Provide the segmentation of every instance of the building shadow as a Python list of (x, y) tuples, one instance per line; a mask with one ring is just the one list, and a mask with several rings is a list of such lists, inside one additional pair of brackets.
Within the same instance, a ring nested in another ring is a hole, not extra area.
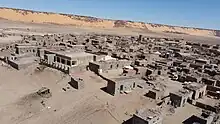
[(122, 123), (123, 124), (132, 124), (132, 118), (131, 118), (127, 120)]
[(68, 83), (72, 88), (77, 89), (79, 88), (70, 81)]
[(115, 96), (111, 94), (107, 91), (107, 87), (103, 87), (99, 89), (103, 90), (102, 91), (112, 96)]
[(107, 91), (107, 87), (104, 87), (100, 88), (102, 91), (109, 94)]
[(194, 115), (192, 115), (192, 116), (182, 122), (182, 124), (198, 124), (196, 123), (200, 124), (203, 124), (199, 118)]

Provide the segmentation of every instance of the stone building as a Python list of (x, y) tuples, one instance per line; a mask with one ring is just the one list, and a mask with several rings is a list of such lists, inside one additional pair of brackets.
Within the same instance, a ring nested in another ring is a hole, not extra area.
[(132, 122), (134, 122), (131, 124), (162, 124), (163, 119), (161, 115), (161, 112), (157, 110), (151, 109), (140, 109), (142, 110), (138, 110), (133, 116)]
[(140, 66), (147, 66), (149, 64), (148, 61), (144, 60), (136, 60), (135, 63), (135, 65)]
[(58, 46), (61, 46), (71, 48), (72, 51), (75, 52), (84, 52), (85, 50), (85, 45), (73, 45), (68, 43), (62, 42), (58, 44), (60, 45)]
[(190, 98), (192, 96), (192, 92), (189, 91), (184, 89), (182, 89), (176, 92), (171, 92), (170, 95), (171, 105), (175, 106), (176, 107), (184, 107), (189, 97)]
[(195, 59), (193, 63), (190, 63), (190, 67), (196, 69), (204, 69), (205, 66), (210, 64), (210, 60), (202, 59)]
[(30, 53), (36, 56), (37, 55), (38, 47), (30, 44), (16, 44), (15, 49), (15, 53), (18, 54), (23, 54)]
[(190, 63), (190, 67), (194, 69), (203, 69), (204, 67), (204, 65), (202, 64)]
[(117, 95), (121, 93), (128, 93), (135, 89), (138, 85), (141, 85), (145, 83), (146, 81), (143, 80), (138, 78), (130, 77), (118, 77), (120, 78), (109, 79), (108, 81), (107, 88), (107, 92), (112, 95), (115, 96), (113, 95)]
[(29, 54), (23, 54), (21, 55), (15, 54), (12, 55), (8, 57), (6, 57), (6, 61), (9, 65), (18, 70), (27, 68), (29, 66), (35, 64), (33, 63), (37, 63), (39, 62), (39, 58), (35, 57), (37, 56), (32, 56)]
[(185, 68), (189, 68), (190, 64), (191, 63), (181, 61), (179, 60), (175, 60), (177, 61), (173, 61), (173, 67), (174, 67), (177, 66), (175, 67)]
[(206, 95), (206, 91), (207, 85), (198, 83), (193, 83), (189, 84), (183, 87), (186, 89), (193, 92), (192, 97), (193, 100), (197, 100), (197, 99), (201, 98)]
[(162, 70), (160, 69), (156, 69), (146, 68), (146, 76), (153, 75), (153, 76), (157, 75), (161, 75)]
[(96, 56), (92, 54), (84, 52), (78, 52), (68, 51), (50, 50), (46, 49), (44, 52), (44, 57), (41, 61), (41, 63), (45, 64), (52, 67), (56, 68), (63, 71), (68, 72), (72, 69), (70, 68), (80, 65), (88, 65), (90, 61), (91, 62), (95, 60)]
[(137, 75), (137, 69), (136, 71), (133, 67), (129, 66), (125, 66), (123, 69), (123, 75), (129, 76), (133, 76)]
[(220, 87), (220, 80), (217, 80), (215, 84), (216, 87)]
[(145, 67), (134, 67), (134, 70), (137, 72), (135, 73), (142, 76), (146, 76), (146, 74), (147, 68)]
[(195, 62), (195, 64), (202, 64), (200, 65), (210, 64), (210, 60), (202, 59), (196, 59)]
[(127, 66), (131, 65), (131, 61), (123, 60), (108, 60), (106, 61), (90, 62), (89, 65), (89, 69), (94, 72), (98, 74), (99, 74), (108, 70), (117, 69), (121, 69), (125, 66)]
[(139, 35), (138, 40), (138, 41), (142, 42), (143, 38), (143, 35)]
[(172, 60), (162, 59), (161, 60), (157, 60), (154, 62), (158, 64), (157, 65), (168, 67), (168, 66), (172, 66), (173, 62)]
[(118, 52), (114, 53), (113, 51), (112, 56), (112, 57), (120, 59), (124, 59), (129, 60), (134, 58), (134, 55), (130, 55), (130, 53), (128, 52)]
[(178, 74), (178, 81), (183, 82), (200, 82), (202, 78), (197, 75), (196, 74), (192, 72), (193, 73), (187, 74), (182, 73)]
[(215, 86), (216, 84), (216, 80), (207, 78), (203, 78), (202, 77), (201, 82), (207, 85)]
[(146, 96), (156, 100), (161, 100), (164, 96), (164, 90), (163, 90), (159, 88), (154, 88), (150, 90), (149, 91), (146, 95)]

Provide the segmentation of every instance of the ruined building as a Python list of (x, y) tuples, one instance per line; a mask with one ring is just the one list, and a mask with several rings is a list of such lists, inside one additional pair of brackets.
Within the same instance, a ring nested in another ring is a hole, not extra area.
[(107, 88), (107, 92), (112, 95), (115, 96), (113, 95), (117, 95), (121, 93), (128, 93), (135, 89), (139, 85), (145, 84), (146, 81), (143, 80), (138, 78), (130, 77), (118, 77), (120, 78), (109, 79), (108, 81)]
[(192, 83), (183, 87), (188, 90), (193, 92), (192, 97), (193, 100), (197, 100), (197, 99), (201, 98), (206, 95), (206, 89), (207, 85), (203, 84), (196, 83)]
[(162, 121), (163, 119), (161, 115), (160, 111), (152, 109), (140, 109), (142, 110), (138, 110), (133, 116), (133, 123), (131, 124), (162, 124)]
[(88, 62), (94, 61), (95, 57), (95, 55), (89, 53), (81, 52), (72, 52), (71, 50), (67, 51), (63, 51), (51, 50), (46, 49), (44, 53), (44, 57), (45, 58), (41, 59), (41, 63), (57, 69), (65, 72), (70, 73), (72, 68), (75, 66), (83, 65), (87, 65), (90, 63)]
[(189, 91), (184, 89), (182, 89), (176, 92), (171, 92), (170, 95), (171, 105), (175, 106), (176, 107), (184, 107), (187, 102), (188, 98), (190, 98), (192, 96), (192, 92)]
[(98, 74), (99, 74), (108, 70), (117, 69), (121, 69), (125, 66), (129, 66), (131, 63), (131, 61), (123, 60), (109, 60), (105, 61), (91, 62), (90, 61), (89, 66), (90, 70)]

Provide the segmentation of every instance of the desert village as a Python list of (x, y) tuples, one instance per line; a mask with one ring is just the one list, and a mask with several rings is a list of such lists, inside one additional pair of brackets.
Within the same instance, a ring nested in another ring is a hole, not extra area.
[[(120, 119), (112, 113), (112, 116), (117, 120), (117, 123), (130, 124), (167, 124), (176, 118), (175, 112), (179, 114), (187, 109), (197, 109), (195, 113), (186, 113), (180, 122), (174, 124), (184, 123), (183, 124), (220, 124), (220, 104), (219, 100), (220, 96), (220, 46), (216, 45), (206, 44), (174, 38), (162, 38), (148, 37), (141, 35), (137, 36), (94, 34), (48, 34), (46, 35), (23, 35), (21, 40), (11, 43), (1, 45), (0, 49), (1, 53), (11, 53), (1, 56), (2, 66), (6, 66), (15, 70), (21, 71), (29, 68), (35, 65), (34, 70), (39, 73), (48, 68), (59, 71), (69, 79), (66, 82), (67, 88), (62, 88), (63, 93), (74, 88), (74, 93), (89, 89), (93, 85), (92, 81), (85, 78), (87, 73), (92, 73), (97, 78), (106, 82), (101, 85), (105, 87), (96, 87), (96, 90), (102, 91), (112, 99), (116, 99), (119, 102), (125, 98), (130, 99), (129, 94), (135, 94), (145, 100), (146, 104), (138, 109), (134, 109), (128, 112), (123, 111), (124, 115)], [(50, 99), (56, 97), (49, 87), (43, 86), (35, 93), (45, 99)], [(43, 100), (39, 102), (43, 107), (47, 106), (46, 100)], [(7, 34), (2, 34), (1, 37), (7, 37)]]

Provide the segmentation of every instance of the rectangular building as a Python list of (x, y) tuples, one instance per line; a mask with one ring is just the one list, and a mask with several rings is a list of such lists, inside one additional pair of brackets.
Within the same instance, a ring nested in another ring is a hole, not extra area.
[(192, 99), (196, 100), (200, 98), (201, 98), (206, 95), (206, 91), (207, 85), (198, 83), (193, 83), (189, 84), (183, 87), (186, 89), (193, 92), (192, 97)]
[(171, 105), (175, 106), (176, 107), (184, 107), (189, 97), (190, 98), (192, 96), (192, 92), (189, 91), (184, 89), (182, 89), (176, 92), (171, 92), (170, 95)]
[(96, 55), (84, 52), (75, 52), (71, 51), (53, 50), (46, 50), (48, 49), (44, 50), (44, 56), (41, 62), (49, 66), (51, 66), (60, 70), (67, 71), (68, 71), (72, 68), (76, 66), (83, 65), (88, 65), (88, 64), (96, 59)]
[(116, 69), (120, 69), (121, 67), (121, 70), (124, 66), (128, 66), (131, 65), (131, 61), (123, 60), (108, 60), (106, 61), (90, 62), (89, 65), (89, 69), (94, 72), (98, 74), (104, 72), (108, 70)]
[(118, 94), (126, 92), (124, 93), (126, 93), (130, 92), (138, 86), (136, 85), (140, 85), (146, 82), (146, 81), (143, 80), (138, 78), (130, 77), (121, 77), (119, 78), (109, 79), (108, 81), (107, 88), (107, 92), (114, 96), (114, 95), (118, 95)]
[(30, 44), (16, 44), (15, 49), (15, 53), (18, 54), (25, 54), (30, 53), (34, 55), (37, 55), (38, 47)]

